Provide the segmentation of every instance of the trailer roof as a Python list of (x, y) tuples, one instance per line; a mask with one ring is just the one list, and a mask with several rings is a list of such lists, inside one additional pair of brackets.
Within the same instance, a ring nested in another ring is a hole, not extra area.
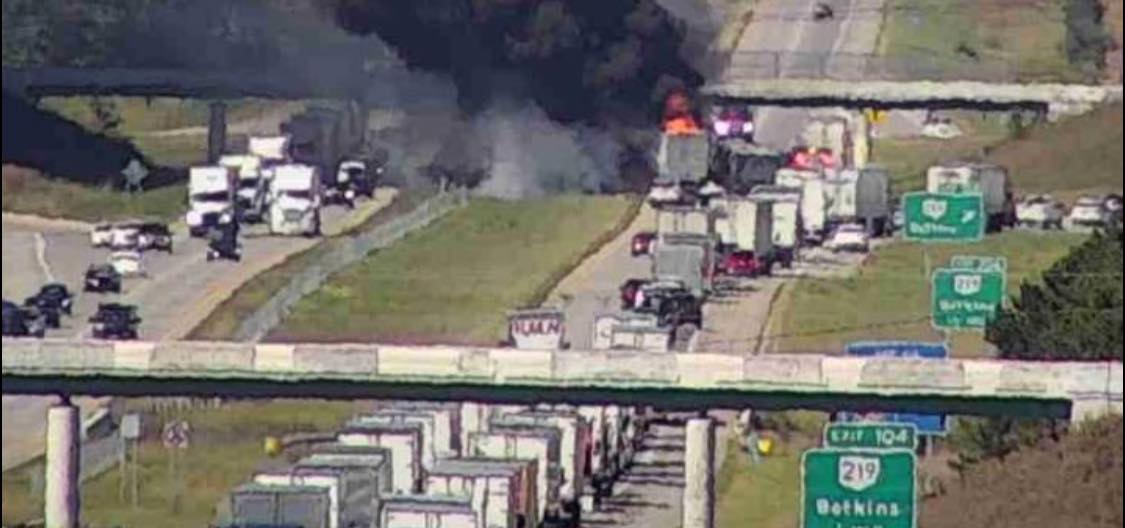
[(465, 497), (430, 495), (399, 495), (383, 499), (382, 505), (385, 510), (393, 510), (420, 511), (436, 513), (472, 513), (473, 509), (469, 498)]
[(522, 461), (510, 459), (496, 459), (471, 458), (467, 459), (449, 459), (437, 461), (427, 473), (431, 475), (461, 475), (484, 476), (508, 476), (519, 472), (527, 465), (527, 461)]
[(323, 495), (327, 498), (327, 489), (322, 487), (308, 486), (300, 486), (261, 484), (253, 482), (243, 484), (232, 490), (232, 495), (265, 494), (308, 495), (312, 494), (317, 495)]
[(319, 453), (305, 458), (298, 462), (298, 467), (324, 467), (347, 468), (381, 468), (387, 464), (389, 456), (382, 454), (341, 454)]

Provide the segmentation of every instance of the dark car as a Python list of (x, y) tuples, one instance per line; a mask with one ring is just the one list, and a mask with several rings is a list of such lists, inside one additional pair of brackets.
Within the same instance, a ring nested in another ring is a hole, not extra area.
[(628, 279), (619, 289), (622, 310), (631, 310), (635, 308), (637, 303), (637, 297), (643, 286), (649, 283), (649, 280), (641, 279)]
[(3, 301), (2, 310), (2, 336), (7, 337), (43, 337), (46, 331), (46, 327), (41, 316), (33, 311), (22, 308), (8, 301)]
[(173, 237), (169, 227), (167, 224), (156, 222), (147, 222), (139, 225), (138, 244), (140, 249), (145, 250), (157, 250), (169, 253), (173, 253)]
[(62, 312), (68, 315), (73, 315), (73, 295), (65, 284), (59, 283), (50, 283), (42, 286), (37, 296), (45, 299), (57, 305)]
[(41, 317), (43, 322), (47, 328), (56, 329), (60, 328), (61, 324), (61, 308), (55, 302), (48, 298), (38, 295), (34, 295), (25, 299), (24, 304), (24, 310), (34, 317)]
[(106, 264), (101, 265), (91, 265), (86, 271), (83, 291), (99, 293), (120, 293), (122, 290), (122, 276), (112, 265)]
[(692, 325), (698, 328), (702, 328), (703, 314), (702, 310), (703, 304), (702, 300), (683, 287), (659, 288), (646, 288), (644, 303), (637, 311), (644, 313), (651, 313), (657, 316), (658, 324), (662, 327), (678, 328), (683, 325)]
[(136, 313), (136, 306), (113, 303), (104, 303), (99, 305), (97, 312), (89, 320), (92, 326), (92, 334), (95, 339), (112, 339), (133, 340), (138, 338), (138, 327), (142, 320)]
[(656, 234), (652, 232), (641, 232), (634, 235), (631, 242), (631, 254), (633, 257), (650, 254), (652, 247), (652, 245), (656, 238)]

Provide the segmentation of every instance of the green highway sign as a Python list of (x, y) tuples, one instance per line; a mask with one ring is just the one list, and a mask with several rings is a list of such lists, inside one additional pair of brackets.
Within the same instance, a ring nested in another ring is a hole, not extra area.
[(914, 528), (916, 524), (916, 457), (912, 450), (828, 449), (812, 449), (804, 453), (802, 460), (802, 528)]
[(934, 327), (942, 329), (983, 329), (995, 316), (1004, 299), (1005, 291), (1005, 276), (1002, 271), (994, 270), (985, 271), (965, 269), (942, 268), (935, 271), (932, 278), (932, 319)]
[(951, 257), (949, 268), (988, 271), (996, 271), (1007, 272), (1007, 261), (1005, 257), (977, 256), (972, 256), (959, 255)]
[(982, 194), (914, 193), (908, 193), (903, 196), (904, 236), (907, 240), (935, 242), (945, 241), (958, 242), (979, 240), (984, 236), (985, 220)]
[(917, 428), (914, 424), (904, 423), (844, 422), (826, 424), (824, 435), (824, 446), (832, 448), (902, 449), (916, 450), (917, 444)]

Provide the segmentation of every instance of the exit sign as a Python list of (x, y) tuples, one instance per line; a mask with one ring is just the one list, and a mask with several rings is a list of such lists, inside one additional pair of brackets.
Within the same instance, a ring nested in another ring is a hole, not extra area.
[(825, 447), (834, 448), (902, 449), (917, 449), (917, 429), (915, 425), (907, 423), (830, 423), (825, 427), (824, 440)]

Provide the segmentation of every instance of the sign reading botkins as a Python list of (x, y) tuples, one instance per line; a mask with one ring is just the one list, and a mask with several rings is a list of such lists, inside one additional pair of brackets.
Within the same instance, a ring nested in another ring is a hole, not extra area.
[(982, 194), (920, 193), (908, 193), (903, 196), (904, 234), (905, 239), (927, 242), (958, 242), (979, 240), (984, 236), (985, 221)]
[(557, 309), (546, 308), (540, 309), (519, 310), (509, 314), (509, 339), (514, 348), (533, 350), (556, 350), (564, 347), (565, 327), (565, 316), (563, 312)]
[(975, 270), (942, 268), (934, 272), (932, 290), (932, 316), (934, 326), (941, 329), (982, 329), (995, 317), (1004, 297), (1005, 291), (1005, 273), (998, 269)]
[(829, 449), (812, 449), (805, 453), (802, 462), (802, 528), (914, 528), (916, 524), (916, 458), (914, 452), (908, 449), (873, 450), (869, 449)]

